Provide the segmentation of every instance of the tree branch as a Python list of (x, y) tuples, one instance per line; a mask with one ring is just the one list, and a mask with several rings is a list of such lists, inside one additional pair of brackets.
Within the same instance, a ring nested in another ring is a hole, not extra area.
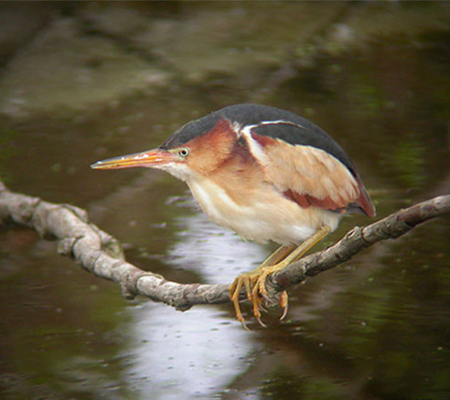
[[(121, 284), (122, 294), (130, 300), (139, 294), (157, 302), (162, 302), (181, 310), (186, 310), (195, 305), (224, 303), (229, 301), (228, 284), (184, 284), (168, 281), (162, 276), (141, 270), (126, 261), (119, 243), (116, 239), (89, 222), (87, 214), (84, 210), (70, 205), (49, 203), (38, 198), (11, 192), (0, 181), (0, 224), (12, 222), (35, 229), (43, 239), (57, 240), (57, 250), (59, 254), (70, 256), (85, 269), (99, 277)], [(355, 254), (379, 241), (401, 236), (422, 222), (450, 212), (450, 194), (434, 198), (399, 211), (379, 221), (364, 227), (356, 227), (346, 234), (345, 237), (329, 248), (305, 257), (272, 276), (268, 279), (267, 286), (271, 298), (276, 299), (280, 292), (292, 285), (302, 282), (308, 276), (312, 276), (337, 266), (350, 258)]]
[(341, 240), (324, 250), (304, 257), (300, 260), (293, 263), (283, 270), (276, 273), (268, 279), (267, 285), (270, 297), (294, 284), (300, 283), (308, 277), (314, 276), (320, 273), (333, 268), (343, 263), (359, 252), (382, 240), (398, 238), (411, 230), (418, 225), (433, 218), (450, 213), (450, 195), (442, 195), (400, 210), (376, 222), (364, 227), (355, 227), (346, 234)]

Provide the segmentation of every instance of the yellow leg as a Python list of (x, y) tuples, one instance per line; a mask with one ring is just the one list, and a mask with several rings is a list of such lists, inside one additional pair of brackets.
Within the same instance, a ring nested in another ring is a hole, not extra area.
[(267, 266), (273, 265), (279, 262), (289, 255), (295, 248), (295, 245), (294, 245), (286, 247), (287, 246), (281, 246), (273, 252), (270, 256), (266, 258), (260, 266), (258, 266), (257, 270)]
[(256, 283), (253, 287), (252, 295), (259, 294), (263, 296), (267, 296), (267, 291), (265, 286), (265, 282), (268, 276), (273, 273), (281, 270), (285, 268), (290, 264), (298, 260), (308, 251), (330, 233), (331, 229), (326, 226), (320, 229), (313, 235), (305, 241), (287, 256), (283, 260), (277, 264), (271, 266), (267, 266), (262, 268), (262, 272), (259, 276)]
[[(289, 247), (281, 247), (272, 254), (257, 268), (253, 271), (239, 275), (230, 287), (230, 298), (234, 306), (237, 318), (246, 329), (245, 320), (242, 315), (239, 304), (239, 298), (242, 287), (246, 288), (247, 298), (253, 303), (253, 312), (255, 317), (261, 325), (265, 326), (261, 320), (261, 307), (264, 297), (267, 297), (267, 291), (265, 285), (266, 280), (269, 275), (283, 269), (291, 263), (299, 259), (310, 249), (327, 235), (331, 229), (327, 227), (323, 227), (299, 246), (293, 250), (293, 246)], [(283, 309), (282, 319), (286, 316), (288, 301), (287, 293), (283, 292), (280, 301), (280, 305)]]

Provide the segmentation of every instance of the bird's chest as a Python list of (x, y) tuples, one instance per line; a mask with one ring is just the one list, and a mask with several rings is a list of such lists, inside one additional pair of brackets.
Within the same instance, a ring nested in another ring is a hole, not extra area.
[(187, 183), (196, 201), (209, 218), (220, 225), (236, 231), (242, 238), (263, 242), (271, 240), (284, 245), (301, 242), (313, 234), (317, 228), (317, 222), (312, 218), (309, 210), (302, 209), (297, 205), (269, 187), (241, 188), (242, 192), (240, 197), (232, 196), (226, 189), (227, 185), (220, 184), (208, 179), (187, 181)]
[(242, 217), (246, 213), (245, 206), (236, 202), (223, 187), (210, 180), (205, 179), (203, 180), (196, 180), (187, 182), (193, 196), (197, 203), (208, 216), (212, 220), (220, 225), (229, 227), (235, 230), (234, 223), (237, 219)]

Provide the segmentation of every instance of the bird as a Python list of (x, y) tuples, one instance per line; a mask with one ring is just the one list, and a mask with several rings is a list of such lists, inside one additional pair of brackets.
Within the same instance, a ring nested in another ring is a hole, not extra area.
[[(317, 243), (337, 228), (342, 216), (350, 212), (359, 212), (373, 218), (376, 214), (375, 207), (354, 165), (342, 147), (326, 132), (309, 120), (289, 111), (266, 105), (250, 104), (239, 104), (228, 106), (186, 124), (177, 130), (157, 148), (150, 150), (107, 159), (92, 164), (90, 168), (105, 170), (138, 167), (152, 168), (165, 171), (186, 183), (197, 203), (210, 220), (223, 227), (231, 229), (244, 239), (261, 243), (274, 242), (281, 246), (254, 270), (238, 275), (229, 288), (231, 301), (234, 307), (237, 320), (246, 326), (239, 302), (243, 289), (253, 308), (253, 315), (260, 324), (265, 326), (261, 319), (264, 300), (267, 296), (266, 281), (270, 275), (285, 268), (299, 259)], [(288, 298), (285, 290), (280, 297), (279, 304), (283, 311), (282, 319), (287, 314)]]

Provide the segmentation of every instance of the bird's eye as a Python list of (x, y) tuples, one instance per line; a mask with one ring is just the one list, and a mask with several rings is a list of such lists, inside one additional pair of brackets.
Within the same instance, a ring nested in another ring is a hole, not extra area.
[(182, 157), (187, 157), (189, 154), (189, 149), (185, 148), (183, 148), (178, 150), (178, 155), (180, 155)]

